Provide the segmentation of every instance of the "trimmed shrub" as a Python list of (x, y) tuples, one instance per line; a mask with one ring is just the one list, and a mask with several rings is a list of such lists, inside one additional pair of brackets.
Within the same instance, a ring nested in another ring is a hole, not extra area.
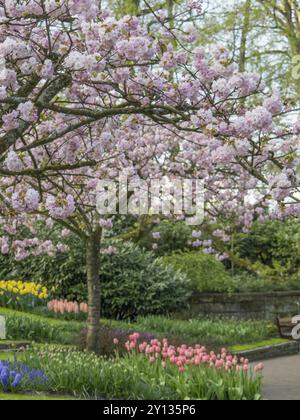
[(189, 252), (187, 253), (177, 253), (163, 258), (163, 262), (168, 265), (172, 266), (175, 270), (179, 270), (186, 275), (190, 282), (190, 287), (195, 290), (202, 292), (220, 292), (231, 291), (232, 285), (232, 279), (221, 262), (217, 260), (214, 256), (197, 252)]

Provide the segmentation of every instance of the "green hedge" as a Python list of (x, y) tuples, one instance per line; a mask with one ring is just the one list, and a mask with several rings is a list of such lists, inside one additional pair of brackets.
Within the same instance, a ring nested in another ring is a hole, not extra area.
[(173, 266), (175, 270), (179, 270), (185, 274), (190, 281), (190, 284), (193, 289), (202, 292), (220, 292), (231, 291), (232, 283), (232, 279), (221, 262), (217, 260), (214, 256), (197, 252), (190, 252), (186, 253), (178, 253), (163, 257), (164, 263)]

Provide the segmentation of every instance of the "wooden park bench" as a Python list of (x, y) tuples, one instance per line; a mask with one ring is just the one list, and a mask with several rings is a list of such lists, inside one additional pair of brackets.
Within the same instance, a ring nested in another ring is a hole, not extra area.
[(292, 322), (292, 317), (288, 318), (282, 318), (278, 317), (277, 320), (277, 324), (279, 332), (281, 338), (293, 340), (292, 332), (296, 325), (296, 324)]

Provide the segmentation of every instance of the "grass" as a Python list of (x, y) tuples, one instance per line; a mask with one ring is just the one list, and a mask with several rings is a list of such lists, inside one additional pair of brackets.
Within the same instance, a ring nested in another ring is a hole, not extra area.
[(82, 323), (78, 321), (66, 321), (52, 318), (44, 317), (40, 315), (33, 314), (29, 312), (23, 312), (11, 309), (0, 307), (0, 315), (7, 317), (14, 315), (13, 316), (17, 316), (29, 317), (31, 320), (36, 321), (46, 321), (49, 325), (54, 326), (62, 326), (60, 325), (65, 324), (69, 325), (72, 324), (81, 325)]
[(0, 344), (3, 345), (12, 346), (16, 346), (24, 344), (28, 344), (30, 342), (26, 342), (23, 340), (0, 340)]
[(236, 353), (247, 351), (255, 350), (255, 349), (284, 344), (288, 343), (290, 341), (285, 339), (274, 338), (274, 339), (257, 342), (243, 345), (237, 345), (230, 347), (230, 351)]
[(8, 338), (14, 340), (24, 340), (40, 342), (44, 342), (64, 344), (68, 344), (72, 343), (74, 338), (80, 331), (82, 329), (84, 324), (76, 321), (63, 321), (44, 317), (29, 313), (16, 311), (11, 309), (4, 308), (0, 308), (0, 314), (6, 318), (7, 334)]
[[(151, 316), (144, 318), (139, 318), (136, 323), (102, 320), (101, 322), (115, 330), (144, 332), (153, 334), (160, 338), (165, 336), (175, 343), (184, 341), (188, 344), (194, 344), (199, 343), (214, 348), (218, 346), (228, 346), (237, 344), (247, 344), (274, 338), (277, 332), (275, 325), (268, 322), (260, 321), (245, 321), (197, 319), (186, 321), (158, 316)], [(85, 322), (61, 320), (45, 317), (39, 315), (21, 312), (4, 308), (0, 308), (0, 314), (6, 317), (8, 335), (8, 339), (33, 341), (41, 343), (46, 342), (66, 345), (74, 343), (74, 339), (85, 326)]]
[(157, 333), (180, 338), (181, 342), (185, 341), (189, 344), (201, 343), (205, 345), (220, 346), (227, 346), (237, 344), (245, 344), (265, 340), (269, 338), (273, 338), (277, 332), (276, 326), (270, 322), (256, 321), (211, 320), (207, 319), (183, 321), (184, 320), (176, 320), (165, 317), (152, 316), (154, 317), (139, 318), (136, 326), (137, 330), (146, 331), (152, 333)]
[(18, 352), (4, 351), (0, 351), (0, 360), (8, 360), (13, 362), (15, 357), (17, 357), (18, 361), (23, 361), (24, 359), (24, 352)]

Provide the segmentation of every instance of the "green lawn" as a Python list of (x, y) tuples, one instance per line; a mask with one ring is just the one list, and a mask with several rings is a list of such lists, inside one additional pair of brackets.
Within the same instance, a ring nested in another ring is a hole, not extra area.
[[(175, 344), (194, 344), (199, 343), (215, 349), (221, 346), (241, 345), (251, 343), (255, 343), (274, 338), (278, 334), (276, 326), (270, 322), (256, 321), (212, 320), (207, 319), (177, 320), (170, 317), (156, 316), (151, 316), (143, 318), (139, 318), (136, 323), (102, 320), (101, 322), (114, 330), (133, 331), (149, 333), (159, 338), (166, 337)], [(40, 315), (16, 311), (4, 308), (0, 308), (0, 314), (6, 317), (7, 324), (8, 338), (33, 341), (40, 343), (53, 343), (65, 345), (73, 344), (75, 338), (85, 326), (85, 322), (81, 321), (69, 321), (62, 319), (55, 319)]]
[(230, 347), (230, 351), (236, 353), (253, 350), (258, 348), (262, 348), (282, 344), (288, 343), (290, 341), (289, 340), (277, 338), (274, 338), (274, 339), (262, 341), (257, 342), (243, 345), (237, 345)]

